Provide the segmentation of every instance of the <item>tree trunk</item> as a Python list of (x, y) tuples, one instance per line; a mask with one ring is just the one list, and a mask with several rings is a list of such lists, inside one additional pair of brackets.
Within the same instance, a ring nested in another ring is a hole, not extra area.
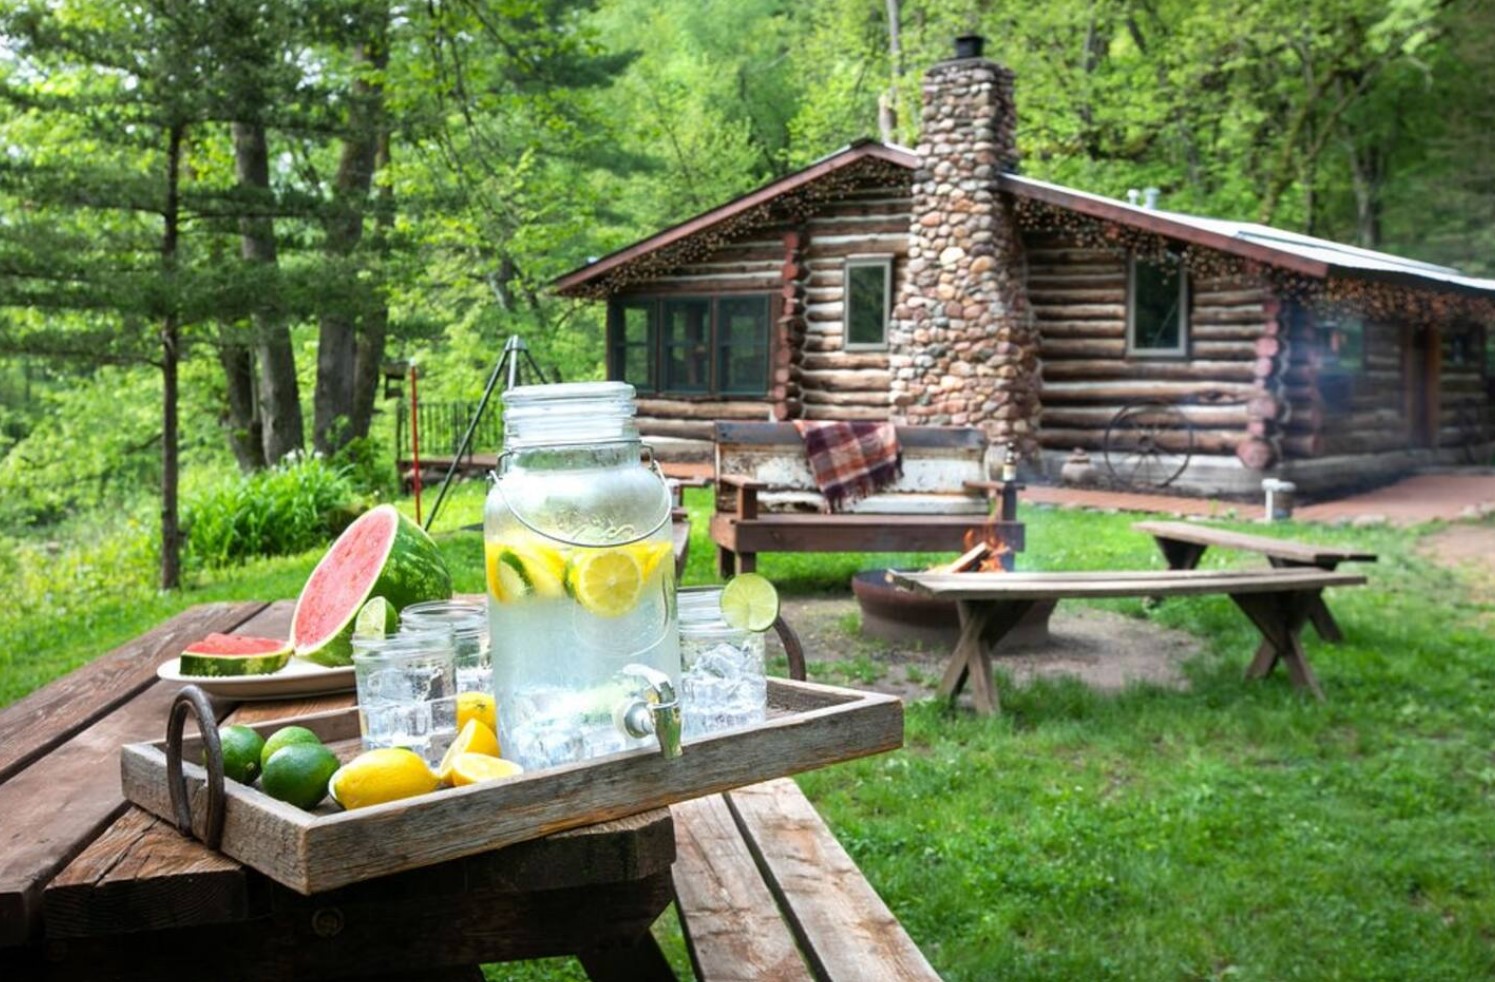
[[(383, 118), (383, 93), (381, 84), (371, 84), (360, 70), (350, 92), (347, 127), (334, 184), (332, 214), (326, 224), (325, 253), (336, 262), (342, 261), (345, 276), (352, 282), (352, 258), (363, 237), (364, 211), (372, 184)], [(319, 338), (314, 413), (314, 442), (317, 450), (330, 456), (354, 437), (357, 342), (361, 311), (374, 308), (355, 289), (343, 302), (324, 310), (319, 319)], [(379, 13), (354, 62), (380, 73), (388, 62), (386, 42), (387, 12)]]
[[(350, 417), (353, 438), (364, 438), (369, 434), (382, 371), (388, 320), (388, 304), (384, 288), (383, 272), (374, 281), (375, 295), (357, 337), (355, 360), (353, 405)], [(388, 256), (388, 238), (393, 225), (394, 203), (392, 187), (386, 181), (377, 192), (374, 231), (374, 251), (379, 258), (381, 271)], [(384, 129), (380, 134), (374, 169), (382, 170), (388, 167), (390, 147), (388, 131)]]
[(254, 359), (250, 346), (223, 337), (218, 348), (218, 358), (225, 375), (227, 398), (227, 410), (225, 428), (229, 444), (241, 472), (248, 473), (265, 468), (265, 460), (260, 418), (257, 413), (254, 389)]
[[(275, 303), (276, 291), (258, 288), (252, 318), (254, 329), (253, 351), (259, 366), (259, 412), (262, 463), (275, 463), (304, 445), (304, 432), (295, 362), (289, 330)], [(261, 214), (240, 218), (241, 255), (247, 263), (273, 272), (278, 260), (273, 221), (268, 215), (272, 195), (269, 179), (267, 138), (262, 124), (236, 122), (232, 125), (237, 178), (241, 187), (252, 190), (262, 203)], [(233, 381), (230, 377), (230, 398), (233, 394)]]
[(168, 308), (163, 317), (161, 331), (163, 390), (162, 425), (161, 583), (161, 588), (170, 590), (180, 586), (180, 533), (178, 508), (179, 448), (178, 392), (178, 371), (180, 350), (180, 326), (175, 308), (177, 283), (173, 282), (177, 264), (180, 216), (179, 183), (182, 145), (186, 126), (177, 122), (169, 129), (167, 153), (166, 194), (161, 252), (162, 268), (167, 284)]

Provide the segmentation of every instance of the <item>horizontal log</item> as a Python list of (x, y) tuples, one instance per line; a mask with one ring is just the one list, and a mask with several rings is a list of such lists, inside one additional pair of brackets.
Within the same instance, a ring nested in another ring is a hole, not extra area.
[(1062, 338), (1049, 336), (1045, 330), (1041, 335), (1040, 348), (1040, 356), (1045, 359), (1079, 358), (1084, 359), (1109, 358), (1122, 359), (1127, 351), (1124, 337), (1110, 338)]
[(703, 399), (699, 400), (674, 399), (663, 397), (640, 397), (636, 403), (638, 415), (656, 418), (707, 418), (760, 420), (765, 416), (765, 404), (762, 400), (754, 401), (735, 400), (729, 401)]
[(1112, 304), (1125, 305), (1127, 299), (1125, 287), (1099, 288), (1034, 288), (1030, 286), (1028, 293), (1030, 302), (1035, 305), (1044, 306), (1090, 304)]
[(829, 321), (841, 321), (844, 317), (844, 304), (839, 302), (808, 304), (806, 311), (806, 320), (811, 323), (821, 323)]
[(817, 371), (834, 370), (841, 371), (871, 369), (887, 372), (889, 365), (889, 355), (886, 351), (870, 352), (853, 352), (839, 351), (831, 353), (807, 353), (803, 361), (803, 368), (808, 371)]
[(806, 405), (803, 412), (804, 418), (822, 420), (863, 420), (882, 421), (889, 418), (888, 407), (876, 408), (861, 408), (853, 406), (828, 406)]
[(1111, 402), (1120, 403), (1146, 399), (1170, 402), (1196, 397), (1204, 390), (1229, 398), (1247, 399), (1257, 391), (1253, 385), (1220, 381), (1212, 379), (1186, 382), (1142, 379), (1095, 381), (1051, 381), (1046, 378), (1043, 388), (1042, 397), (1045, 404), (1055, 404), (1063, 402)]
[(885, 219), (900, 218), (903, 231), (907, 232), (912, 201), (911, 197), (880, 195), (874, 198), (841, 198), (828, 200), (820, 205), (820, 214), (809, 219), (806, 224), (812, 231), (822, 223), (858, 218)]
[(1387, 452), (1405, 449), (1408, 444), (1406, 432), (1400, 430), (1395, 432), (1369, 433), (1341, 433), (1333, 431), (1319, 435), (1319, 453), (1313, 456), (1323, 456)]
[(1247, 341), (1194, 339), (1191, 344), (1192, 353), (1198, 358), (1221, 359), (1239, 359), (1247, 362), (1254, 357), (1253, 342)]
[[(1045, 406), (1042, 411), (1041, 426), (1045, 428), (1050, 426), (1072, 429), (1093, 429), (1102, 431), (1111, 424), (1124, 405), (1111, 404), (1102, 406)], [(1194, 426), (1204, 428), (1243, 428), (1248, 420), (1246, 407), (1242, 405), (1212, 406), (1207, 405), (1175, 404), (1175, 408)]]
[(666, 437), (684, 439), (695, 439), (712, 440), (714, 423), (713, 419), (675, 419), (638, 417), (637, 422), (641, 437)]
[(907, 236), (909, 231), (909, 220), (907, 214), (901, 216), (883, 214), (872, 216), (847, 217), (841, 216), (811, 219), (809, 223), (810, 233), (810, 248), (815, 249), (823, 238), (830, 237), (837, 238), (864, 235), (892, 235)]
[(1261, 288), (1242, 289), (1238, 288), (1228, 289), (1220, 289), (1202, 288), (1196, 285), (1192, 296), (1196, 305), (1220, 308), (1237, 308), (1253, 306), (1259, 309), (1270, 296), (1269, 292)]
[(890, 392), (892, 377), (890, 371), (864, 370), (850, 371), (814, 371), (804, 370), (801, 374), (801, 383), (806, 390), (835, 391), (871, 391)]
[(776, 263), (782, 261), (784, 250), (781, 242), (773, 241), (754, 240), (738, 243), (730, 243), (722, 245), (716, 250), (715, 255), (725, 260), (756, 263)]
[(1055, 266), (1070, 267), (1086, 265), (1113, 265), (1119, 263), (1124, 267), (1125, 260), (1108, 250), (1083, 248), (1074, 246), (1060, 246), (1054, 247), (1033, 244), (1025, 237), (1025, 251), (1030, 267), (1045, 266)]
[(1056, 321), (1044, 320), (1038, 323), (1040, 333), (1043, 338), (1125, 338), (1126, 326), (1123, 321)]
[[(1150, 433), (1152, 442), (1171, 455), (1187, 452), (1211, 454), (1230, 454), (1245, 437), (1244, 426), (1240, 428), (1224, 429), (1193, 430), (1191, 435), (1181, 430), (1166, 430)], [(1045, 444), (1060, 447), (1086, 447), (1088, 442), (1090, 446), (1105, 446), (1105, 432), (1092, 429), (1074, 429), (1044, 425), (1039, 428), (1040, 438)], [(1111, 449), (1118, 454), (1127, 453), (1127, 445), (1120, 436), (1113, 434)]]
[(1285, 343), (1283, 338), (1263, 336), (1256, 339), (1252, 346), (1255, 357), (1274, 358), (1283, 352)]
[(1324, 455), (1327, 444), (1321, 435), (1313, 433), (1283, 435), (1279, 439), (1285, 455), (1297, 458), (1316, 458)]
[(1259, 321), (1237, 324), (1206, 323), (1191, 318), (1190, 329), (1191, 338), (1195, 340), (1234, 341), (1252, 341), (1263, 336), (1263, 322)]
[(1124, 290), (1126, 286), (1125, 270), (1121, 267), (1097, 266), (1075, 267), (1044, 267), (1035, 269), (1030, 266), (1027, 280), (1030, 290), (1041, 289), (1056, 290), (1072, 288), (1112, 288)]
[(817, 259), (849, 257), (855, 255), (886, 255), (898, 258), (906, 257), (908, 253), (908, 237), (906, 228), (898, 232), (863, 235), (838, 236), (828, 241), (825, 237), (816, 237), (810, 244), (808, 255)]
[(1065, 304), (1051, 305), (1033, 304), (1034, 313), (1041, 320), (1125, 320), (1126, 312), (1124, 304)]
[(1190, 311), (1190, 323), (1216, 325), (1260, 325), (1266, 323), (1269, 319), (1260, 307), (1242, 308), (1212, 307), (1201, 306), (1196, 303)]
[(1101, 360), (1067, 360), (1044, 364), (1043, 371), (1046, 387), (1048, 382), (1088, 379), (1106, 380), (1120, 378), (1139, 380), (1181, 380), (1189, 382), (1190, 391), (1216, 387), (1216, 383), (1250, 382), (1254, 376), (1251, 363), (1194, 359), (1185, 361), (1136, 359), (1125, 361)]
[(887, 392), (831, 392), (808, 389), (802, 394), (805, 405), (861, 407), (880, 407), (885, 414), (891, 405), (891, 394)]

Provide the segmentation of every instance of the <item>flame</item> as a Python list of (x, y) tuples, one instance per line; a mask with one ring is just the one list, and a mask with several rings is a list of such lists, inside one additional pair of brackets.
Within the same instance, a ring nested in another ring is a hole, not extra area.
[(976, 572), (1005, 572), (1005, 559), (1013, 552), (1005, 542), (994, 520), (989, 520), (978, 533), (975, 529), (968, 530), (964, 536), (964, 544), (967, 551), (984, 543), (988, 550), (981, 560), (972, 570)]

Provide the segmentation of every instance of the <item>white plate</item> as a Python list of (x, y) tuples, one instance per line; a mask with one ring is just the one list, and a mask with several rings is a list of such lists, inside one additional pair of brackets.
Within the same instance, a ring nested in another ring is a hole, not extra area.
[(167, 681), (195, 684), (207, 693), (237, 700), (266, 700), (352, 691), (355, 687), (353, 667), (327, 668), (294, 656), (285, 667), (277, 673), (228, 677), (205, 677), (184, 675), (180, 671), (180, 658), (174, 658), (158, 666), (157, 677)]

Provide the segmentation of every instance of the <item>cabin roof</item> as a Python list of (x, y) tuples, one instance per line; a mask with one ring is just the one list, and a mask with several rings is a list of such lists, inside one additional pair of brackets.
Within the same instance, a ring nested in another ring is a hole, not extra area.
[[(1495, 296), (1495, 280), (1468, 276), (1453, 268), (1404, 258), (1250, 222), (1238, 222), (1145, 207), (1020, 175), (1002, 174), (998, 186), (1009, 194), (1238, 256), (1317, 279), (1344, 277), (1384, 280), (1422, 288)], [(606, 292), (606, 283), (629, 279), (629, 268), (645, 263), (658, 271), (658, 259), (694, 237), (727, 230), (782, 198), (803, 194), (807, 188), (872, 161), (914, 171), (918, 156), (909, 148), (863, 139), (829, 154), (804, 168), (563, 275), (552, 281), (552, 288), (561, 295), (596, 296)]]

